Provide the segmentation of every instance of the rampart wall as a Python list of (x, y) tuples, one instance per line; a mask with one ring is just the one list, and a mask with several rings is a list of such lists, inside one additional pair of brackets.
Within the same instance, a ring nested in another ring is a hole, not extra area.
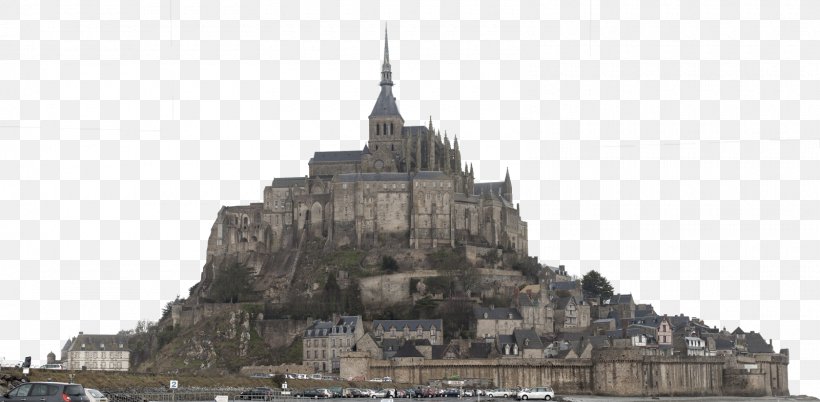
[(452, 377), (488, 379), (496, 386), (506, 387), (550, 385), (560, 394), (589, 394), (619, 396), (756, 396), (789, 395), (787, 374), (788, 355), (769, 355), (757, 357), (758, 369), (739, 369), (732, 366), (732, 359), (723, 357), (642, 356), (637, 349), (611, 348), (595, 350), (591, 359), (522, 359), (518, 358), (475, 360), (425, 360), (421, 358), (386, 360), (372, 360), (361, 354), (341, 359), (341, 373), (343, 377), (374, 378), (389, 376), (400, 382), (426, 385), (429, 381)]

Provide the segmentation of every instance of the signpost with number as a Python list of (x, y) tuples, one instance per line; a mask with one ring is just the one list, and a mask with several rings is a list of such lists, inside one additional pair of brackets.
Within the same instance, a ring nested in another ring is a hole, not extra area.
[(169, 387), (172, 391), (172, 401), (175, 401), (175, 390), (178, 389), (179, 384), (178, 381), (179, 380), (170, 380)]

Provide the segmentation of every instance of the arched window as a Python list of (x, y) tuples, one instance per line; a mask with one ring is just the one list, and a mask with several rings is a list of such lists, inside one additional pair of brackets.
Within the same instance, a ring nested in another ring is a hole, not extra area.
[(388, 131), (387, 130), (387, 124), (385, 123), (383, 123), (383, 127), (384, 133), (385, 135), (389, 135)]

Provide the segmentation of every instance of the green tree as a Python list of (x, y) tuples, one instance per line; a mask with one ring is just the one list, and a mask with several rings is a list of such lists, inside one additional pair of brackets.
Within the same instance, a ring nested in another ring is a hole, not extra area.
[(611, 298), (613, 294), (613, 288), (608, 280), (595, 270), (591, 270), (584, 275), (582, 279), (582, 289), (584, 294), (593, 297), (600, 297), (602, 302)]
[(391, 256), (382, 256), (381, 267), (382, 270), (391, 273), (398, 271), (399, 267), (397, 261)]
[(235, 303), (239, 302), (241, 298), (247, 298), (251, 290), (250, 282), (251, 274), (250, 269), (245, 265), (238, 262), (229, 265), (226, 269), (217, 272), (214, 282), (211, 288), (211, 297), (218, 302), (231, 303)]

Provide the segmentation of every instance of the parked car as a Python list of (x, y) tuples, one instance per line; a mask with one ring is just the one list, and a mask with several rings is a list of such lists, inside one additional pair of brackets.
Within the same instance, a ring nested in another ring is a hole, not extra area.
[(29, 383), (24, 383), (12, 389), (1, 397), (0, 401), (7, 402), (37, 401), (50, 402), (90, 402), (84, 388), (81, 384), (73, 384), (53, 382), (31, 382)]
[(265, 387), (257, 387), (245, 391), (241, 393), (238, 397), (238, 399), (243, 400), (270, 400), (274, 397), (274, 392), (271, 388)]
[(538, 400), (552, 400), (555, 396), (554, 392), (552, 388), (547, 386), (541, 387), (536, 387), (519, 391), (516, 396), (516, 399), (523, 400), (533, 399)]
[(487, 391), (486, 396), (491, 397), (500, 397), (507, 398), (515, 394), (514, 392), (508, 389), (502, 388), (499, 388)]
[(250, 376), (251, 378), (262, 379), (273, 378), (274, 376), (274, 374), (270, 373), (255, 373)]
[(449, 388), (450, 389), (445, 389), (440, 391), (438, 396), (443, 397), (461, 397), (462, 395), (460, 390), (459, 389)]
[(98, 390), (89, 388), (85, 388), (85, 393), (88, 398), (89, 398), (90, 402), (108, 402), (108, 398), (102, 393)]
[(417, 388), (416, 392), (416, 396), (422, 398), (429, 398), (437, 396), (438, 392), (438, 390), (432, 387), (427, 387), (423, 388)]
[(380, 390), (376, 390), (371, 393), (370, 397), (375, 399), (376, 398), (387, 398), (388, 396), (388, 391), (387, 391), (383, 389), (378, 389)]

